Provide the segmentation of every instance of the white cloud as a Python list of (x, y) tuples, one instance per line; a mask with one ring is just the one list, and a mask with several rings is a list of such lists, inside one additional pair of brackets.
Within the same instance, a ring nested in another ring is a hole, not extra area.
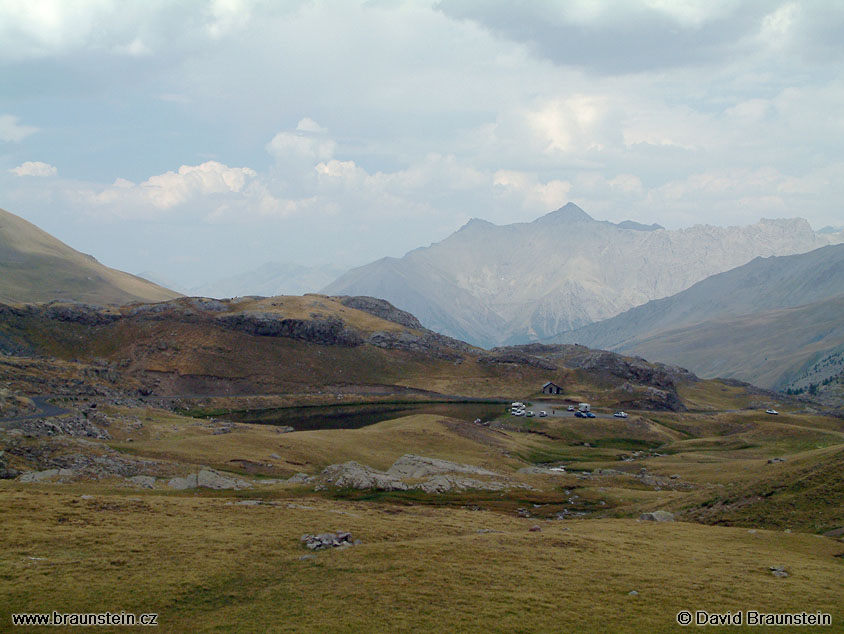
[(0, 116), (0, 140), (10, 142), (19, 142), (28, 136), (36, 132), (38, 128), (30, 126), (18, 124), (19, 118), (15, 116), (5, 114)]
[(82, 194), (89, 202), (108, 207), (117, 216), (132, 215), (156, 215), (158, 211), (170, 210), (195, 199), (220, 195), (241, 193), (248, 181), (255, 177), (257, 173), (252, 169), (244, 167), (230, 167), (215, 161), (210, 161), (194, 166), (182, 165), (177, 172), (169, 171), (163, 174), (153, 176), (143, 182), (136, 184), (125, 179), (117, 179), (111, 186), (103, 188), (99, 191), (83, 189)]
[(46, 177), (55, 176), (57, 173), (57, 168), (47, 163), (36, 161), (28, 161), (15, 168), (8, 170), (12, 173), (18, 176), (25, 176)]
[(546, 141), (545, 150), (551, 152), (565, 152), (577, 149), (601, 148), (603, 138), (600, 127), (607, 112), (607, 98), (595, 95), (576, 94), (565, 98), (552, 100), (536, 110), (526, 114), (526, 118), (537, 136)]
[(308, 132), (312, 133), (323, 134), (327, 133), (327, 129), (321, 126), (314, 120), (306, 117), (300, 120), (297, 125), (296, 130), (302, 132)]
[(327, 160), (333, 156), (336, 146), (333, 140), (325, 138), (315, 138), (310, 135), (287, 132), (278, 132), (266, 146), (267, 151), (278, 159), (295, 158), (307, 160)]
[(541, 182), (535, 174), (509, 170), (499, 170), (493, 174), (493, 184), (497, 193), (509, 196), (514, 202), (519, 201), (521, 207), (536, 215), (542, 214), (560, 207), (566, 203), (572, 187), (571, 183), (555, 179), (547, 182)]

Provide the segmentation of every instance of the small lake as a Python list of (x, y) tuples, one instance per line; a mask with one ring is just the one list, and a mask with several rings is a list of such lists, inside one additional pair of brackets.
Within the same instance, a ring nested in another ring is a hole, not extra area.
[(485, 421), (490, 420), (506, 412), (508, 404), (484, 401), (477, 402), (450, 402), (428, 403), (410, 402), (370, 403), (300, 407), (273, 408), (252, 410), (240, 410), (229, 412), (223, 415), (226, 419), (239, 422), (293, 427), (297, 431), (332, 429), (357, 429), (383, 421), (418, 414), (430, 414), (450, 417), (468, 421), (473, 421), (478, 418)]

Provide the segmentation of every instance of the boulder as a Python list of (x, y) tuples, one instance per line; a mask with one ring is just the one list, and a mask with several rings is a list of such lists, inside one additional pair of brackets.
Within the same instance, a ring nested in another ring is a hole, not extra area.
[(251, 484), (243, 480), (231, 478), (223, 475), (213, 470), (207, 469), (202, 469), (197, 476), (197, 486), (216, 490), (231, 489), (238, 489), (251, 488)]
[(336, 533), (312, 534), (304, 534), (300, 539), (304, 546), (311, 550), (321, 550), (325, 549), (351, 546), (361, 544), (360, 540), (353, 540), (350, 532), (341, 531)]
[(191, 489), (197, 487), (197, 474), (192, 474), (183, 478), (181, 477), (174, 477), (168, 482), (168, 486), (173, 489), (180, 490)]
[(127, 479), (127, 483), (128, 482), (142, 488), (149, 489), (154, 488), (155, 482), (155, 478), (151, 476), (137, 475), (139, 476), (134, 476)]
[(655, 511), (641, 514), (639, 518), (640, 521), (670, 522), (674, 522), (674, 517), (673, 513), (668, 512), (664, 511)]
[(19, 477), (19, 481), (28, 483), (31, 482), (39, 482), (59, 476), (59, 469), (48, 469), (41, 471), (32, 471), (24, 473)]

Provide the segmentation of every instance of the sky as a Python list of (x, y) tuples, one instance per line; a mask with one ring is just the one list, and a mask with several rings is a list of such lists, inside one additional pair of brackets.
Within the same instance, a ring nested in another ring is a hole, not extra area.
[(572, 200), (596, 219), (660, 224), (672, 230), (697, 224), (745, 225), (763, 218), (804, 217), (816, 228), (844, 225), (844, 2), (760, 0), (520, 1), (486, 0), (397, 1), (121, 0), (0, 0), (0, 205), (108, 265), (134, 273), (150, 271), (185, 288), (233, 275), (271, 261), (349, 267), (439, 241), (476, 216), (498, 224), (530, 221)]

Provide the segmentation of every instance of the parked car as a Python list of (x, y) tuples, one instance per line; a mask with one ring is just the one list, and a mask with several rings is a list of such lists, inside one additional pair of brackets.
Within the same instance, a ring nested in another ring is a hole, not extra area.
[(523, 410), (515, 410), (511, 412), (513, 416), (525, 416), (525, 411)]
[(583, 412), (579, 411), (576, 411), (575, 413), (575, 417), (584, 418), (588, 417), (587, 416), (587, 414)]
[(614, 417), (621, 418), (627, 418), (628, 416), (627, 412), (622, 411), (618, 411), (613, 414)]
[(547, 412), (543, 410), (539, 412), (539, 417), (547, 417)]
[(767, 414), (774, 415), (778, 415), (778, 411), (777, 411), (773, 409), (767, 409), (766, 412)]
[(584, 416), (588, 418), (596, 418), (596, 415), (590, 411), (588, 411), (584, 413)]
[(575, 409), (573, 405), (569, 405), (567, 408), (567, 411), (574, 411)]
[(532, 411), (527, 411), (526, 414), (527, 417), (534, 417), (535, 415), (536, 414)]

